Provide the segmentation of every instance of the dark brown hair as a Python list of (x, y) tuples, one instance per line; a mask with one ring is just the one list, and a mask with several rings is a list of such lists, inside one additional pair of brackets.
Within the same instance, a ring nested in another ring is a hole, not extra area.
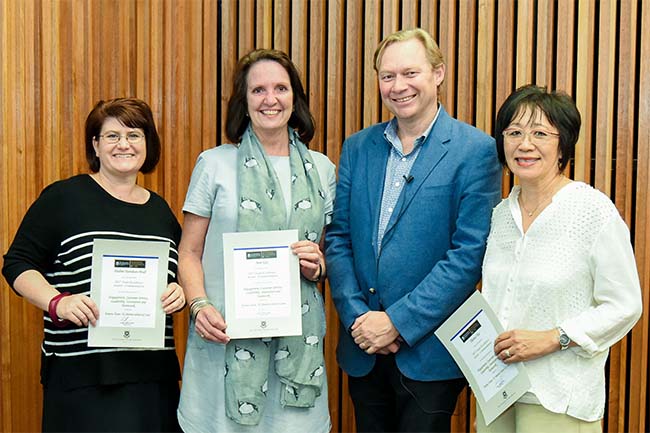
[(99, 100), (87, 117), (85, 125), (85, 139), (86, 157), (91, 172), (99, 172), (100, 162), (93, 145), (93, 140), (98, 140), (103, 125), (107, 118), (115, 118), (126, 127), (135, 128), (140, 128), (144, 131), (146, 142), (146, 158), (140, 170), (143, 173), (148, 173), (154, 170), (160, 158), (161, 148), (160, 139), (156, 129), (151, 109), (144, 101), (134, 98), (118, 98), (105, 101)]
[(274, 61), (281, 65), (288, 73), (293, 93), (293, 103), (294, 109), (289, 120), (288, 124), (297, 131), (302, 141), (306, 144), (313, 138), (315, 130), (314, 119), (309, 109), (308, 101), (296, 67), (287, 54), (279, 50), (265, 49), (258, 49), (248, 53), (239, 60), (233, 82), (233, 92), (228, 102), (226, 121), (226, 136), (233, 143), (239, 142), (249, 123), (247, 101), (247, 83), (248, 73), (252, 65), (260, 61)]

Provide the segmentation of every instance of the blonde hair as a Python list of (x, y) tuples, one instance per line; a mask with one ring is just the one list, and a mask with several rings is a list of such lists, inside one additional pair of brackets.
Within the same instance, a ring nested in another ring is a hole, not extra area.
[(381, 41), (374, 54), (374, 68), (377, 73), (379, 70), (379, 64), (386, 48), (396, 42), (402, 42), (413, 39), (419, 40), (424, 46), (427, 59), (434, 69), (436, 69), (445, 64), (442, 53), (439, 47), (431, 35), (426, 31), (420, 28), (415, 28), (397, 31), (388, 36)]

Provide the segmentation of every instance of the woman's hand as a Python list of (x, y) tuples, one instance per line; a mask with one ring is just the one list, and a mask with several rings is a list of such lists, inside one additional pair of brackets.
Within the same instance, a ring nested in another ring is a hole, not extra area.
[(324, 271), (324, 257), (318, 244), (306, 240), (302, 240), (291, 245), (294, 254), (298, 256), (302, 275), (307, 279), (313, 281), (319, 281)]
[(195, 332), (204, 339), (214, 342), (225, 344), (229, 342), (230, 338), (225, 333), (226, 328), (227, 326), (223, 317), (213, 305), (207, 305), (199, 310), (195, 319)]
[(99, 310), (95, 302), (89, 297), (85, 295), (77, 294), (62, 297), (56, 306), (56, 314), (59, 319), (63, 320), (65, 319), (81, 327), (82, 326), (86, 327), (90, 322), (94, 327), (99, 316)]
[(558, 329), (553, 329), (546, 331), (521, 330), (517, 329), (504, 332), (495, 339), (494, 351), (498, 358), (507, 364), (524, 361), (532, 360), (554, 352), (560, 349)]
[(166, 314), (171, 314), (182, 309), (186, 303), (182, 287), (176, 283), (171, 283), (167, 286), (167, 290), (163, 294), (161, 298), (162, 304), (163, 309)]

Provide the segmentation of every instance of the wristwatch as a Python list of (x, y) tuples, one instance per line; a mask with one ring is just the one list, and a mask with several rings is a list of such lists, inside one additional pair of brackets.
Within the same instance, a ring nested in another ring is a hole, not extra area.
[(557, 327), (557, 329), (559, 333), (559, 343), (561, 347), (561, 350), (565, 350), (568, 349), (571, 342), (570, 338), (561, 327)]

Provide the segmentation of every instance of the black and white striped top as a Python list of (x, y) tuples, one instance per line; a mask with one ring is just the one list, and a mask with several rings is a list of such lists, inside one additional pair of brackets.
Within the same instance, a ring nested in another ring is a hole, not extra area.
[[(4, 258), (3, 274), (11, 286), (20, 274), (28, 270), (38, 270), (58, 291), (89, 295), (90, 289), (93, 239), (169, 241), (168, 282), (175, 281), (178, 262), (177, 248), (180, 237), (180, 226), (165, 201), (153, 191), (147, 203), (141, 205), (123, 202), (113, 197), (100, 187), (90, 176), (81, 175), (49, 185), (30, 208), (24, 218), (13, 242)], [(42, 345), (42, 383), (57, 384), (65, 388), (95, 384), (168, 379), (175, 379), (180, 375), (174, 346), (172, 316), (166, 316), (165, 348), (160, 350), (99, 347), (87, 347), (88, 329), (71, 324), (64, 328), (54, 327), (48, 313), (44, 312), (44, 339)]]

